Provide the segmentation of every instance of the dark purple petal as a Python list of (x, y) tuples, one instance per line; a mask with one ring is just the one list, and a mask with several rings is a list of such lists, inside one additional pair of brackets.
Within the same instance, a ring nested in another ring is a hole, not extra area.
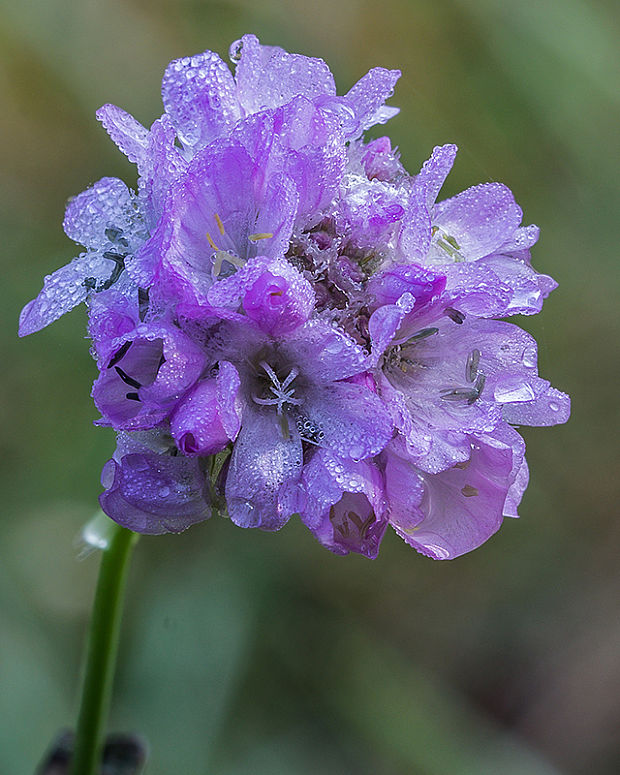
[(100, 506), (106, 514), (122, 526), (139, 533), (148, 534), (177, 533), (211, 516), (211, 508), (207, 499), (205, 478), (197, 460), (184, 457), (145, 452), (127, 454), (118, 461), (112, 459), (106, 464), (102, 473), (102, 484), (107, 490), (99, 496)]
[(311, 284), (285, 259), (271, 259), (261, 256), (249, 260), (246, 264), (231, 276), (223, 279), (211, 286), (208, 295), (209, 303), (215, 308), (238, 309), (241, 303), (247, 316), (256, 323), (267, 334), (277, 337), (290, 333), (308, 320), (314, 307), (315, 297)]
[[(200, 381), (177, 405), (170, 419), (171, 432), (180, 450), (185, 454), (191, 456), (205, 456), (214, 454), (222, 450), (237, 435), (240, 424), (240, 406), (235, 413), (237, 394), (240, 382), (237, 374), (236, 387), (222, 395), (217, 379), (211, 378)], [(236, 430), (230, 437), (224, 426), (224, 419), (222, 415), (222, 404), (226, 405), (225, 412), (236, 417)], [(229, 364), (230, 369), (235, 369)]]
[(97, 424), (111, 425), (117, 429), (144, 429), (154, 427), (168, 415), (176, 402), (196, 381), (204, 368), (205, 356), (201, 349), (177, 329), (170, 326), (149, 326), (142, 324), (129, 334), (114, 341), (107, 354), (107, 361), (93, 387), (92, 396), (103, 417)]

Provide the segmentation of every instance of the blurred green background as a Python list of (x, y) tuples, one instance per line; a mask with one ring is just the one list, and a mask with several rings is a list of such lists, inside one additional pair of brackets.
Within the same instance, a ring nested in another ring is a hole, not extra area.
[(610, 774), (620, 771), (620, 617), (618, 401), (618, 278), (620, 14), (616, 0), (398, 0), (316, 1), (82, 0), (5, 1), (0, 6), (1, 69), (0, 224), (2, 251), (2, 489), (0, 588), (0, 773), (31, 773), (57, 730), (75, 721), (80, 656), (97, 567), (96, 556), (77, 562), (74, 536), (95, 510), (100, 467), (114, 449), (113, 433), (91, 426), (97, 414), (88, 395), (95, 373), (84, 337), (85, 314), (78, 310), (41, 333), (18, 342), (16, 332), (19, 308), (39, 291), (43, 276), (68, 261), (75, 250), (60, 228), (66, 199), (104, 175), (118, 175), (132, 185), (136, 174), (94, 119), (95, 108), (108, 101), (122, 106), (147, 125), (160, 114), (159, 79), (168, 60), (210, 48), (225, 55), (231, 41), (252, 30), (264, 41), (328, 60), (342, 93), (374, 64), (403, 69), (393, 103), (402, 109), (387, 129), (413, 173), (437, 143), (456, 142), (461, 151), (444, 193), (448, 196), (479, 181), (500, 180), (512, 187), (526, 217), (543, 228), (533, 262), (561, 282), (540, 316), (518, 321), (539, 339), (541, 373), (573, 396), (573, 418), (566, 427), (526, 430), (532, 476), (519, 521), (511, 521), (482, 549), (451, 563), (437, 563), (417, 555), (393, 534), (387, 535), (378, 560), (332, 557), (297, 523), (276, 534), (246, 532), (223, 520), (202, 523), (180, 537), (145, 538), (139, 543), (132, 569), (111, 728), (145, 734), (151, 745), (150, 775), (334, 774), (507, 775)]

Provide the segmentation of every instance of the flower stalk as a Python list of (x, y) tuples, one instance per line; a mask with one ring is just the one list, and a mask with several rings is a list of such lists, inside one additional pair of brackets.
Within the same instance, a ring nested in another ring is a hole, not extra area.
[(107, 545), (103, 550), (86, 650), (85, 672), (71, 770), (71, 775), (99, 775), (102, 746), (108, 712), (117, 654), (124, 596), (132, 548), (139, 537), (136, 533), (114, 524), (111, 528)]

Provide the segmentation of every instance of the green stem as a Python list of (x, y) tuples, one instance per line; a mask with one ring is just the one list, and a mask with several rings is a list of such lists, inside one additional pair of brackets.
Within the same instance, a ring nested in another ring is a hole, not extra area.
[(99, 775), (101, 767), (101, 752), (111, 693), (118, 645), (124, 595), (132, 547), (138, 538), (137, 534), (113, 524), (107, 548), (103, 549), (87, 645), (85, 673), (71, 771), (72, 775)]

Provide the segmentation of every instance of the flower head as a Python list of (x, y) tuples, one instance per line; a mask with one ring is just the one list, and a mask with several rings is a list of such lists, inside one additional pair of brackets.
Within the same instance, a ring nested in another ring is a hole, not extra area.
[(240, 526), (277, 530), (296, 514), (323, 545), (339, 555), (354, 552), (375, 558), (388, 525), (419, 552), (438, 559), (453, 558), (480, 545), (498, 529), (504, 516), (515, 516), (528, 479), (524, 443), (515, 425), (552, 425), (567, 420), (570, 400), (537, 375), (535, 340), (503, 317), (537, 313), (556, 283), (533, 269), (529, 252), (539, 236), (537, 226), (521, 226), (522, 214), (509, 189), (498, 183), (481, 184), (441, 202), (440, 189), (455, 160), (456, 146), (437, 146), (416, 175), (408, 175), (387, 136), (365, 142), (364, 131), (395, 116), (397, 109), (385, 105), (400, 73), (375, 67), (341, 97), (326, 62), (261, 44), (250, 34), (231, 46), (232, 71), (213, 51), (173, 61), (161, 83), (165, 112), (148, 130), (120, 108), (106, 104), (96, 114), (115, 143), (138, 169), (136, 192), (115, 178), (104, 178), (68, 203), (64, 231), (85, 249), (74, 261), (48, 277), (39, 296), (23, 308), (20, 335), (39, 330), (84, 300), (98, 371), (92, 394), (103, 424), (118, 431), (118, 448), (103, 470), (101, 508), (119, 523), (143, 533), (177, 532), (220, 511)]

